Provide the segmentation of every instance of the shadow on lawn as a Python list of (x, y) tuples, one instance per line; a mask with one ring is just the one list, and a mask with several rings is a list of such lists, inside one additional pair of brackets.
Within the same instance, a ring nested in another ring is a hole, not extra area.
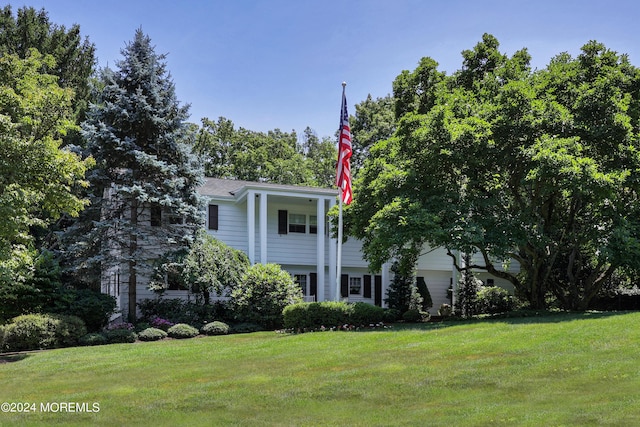
[(24, 360), (30, 356), (27, 354), (22, 353), (20, 354), (0, 354), (0, 366), (1, 364), (17, 362)]
[(634, 313), (633, 311), (622, 311), (600, 312), (591, 311), (583, 312), (559, 312), (537, 311), (526, 311), (488, 316), (482, 316), (469, 319), (451, 319), (434, 320), (424, 323), (395, 323), (390, 330), (417, 329), (428, 330), (461, 325), (485, 323), (531, 324), (558, 323), (581, 320), (590, 320)]

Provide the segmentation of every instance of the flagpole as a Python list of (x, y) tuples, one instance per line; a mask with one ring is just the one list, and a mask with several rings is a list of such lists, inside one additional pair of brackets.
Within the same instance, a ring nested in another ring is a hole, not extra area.
[[(341, 287), (342, 251), (343, 229), (343, 199), (345, 188), (345, 182), (341, 172), (337, 176), (337, 181), (339, 192), (339, 206), (338, 229), (337, 254), (336, 273), (336, 290), (335, 301), (341, 301)], [(346, 101), (345, 94), (346, 82), (342, 82), (343, 91), (342, 94), (342, 99), (340, 127), (340, 134), (338, 138), (338, 163), (337, 167), (340, 172), (344, 166), (341, 154), (344, 128), (344, 120), (348, 120), (348, 116), (346, 118), (342, 116), (346, 114)], [(350, 181), (347, 185), (348, 185), (349, 196), (351, 197)], [(350, 133), (349, 136), (349, 158), (351, 149), (350, 140)], [(348, 289), (347, 291), (347, 299), (348, 297)]]
[(343, 229), (343, 220), (342, 213), (343, 215), (342, 187), (339, 190), (339, 206), (338, 229), (337, 254), (337, 263), (336, 286), (336, 297), (335, 301), (340, 301), (341, 297), (341, 285), (342, 251)]

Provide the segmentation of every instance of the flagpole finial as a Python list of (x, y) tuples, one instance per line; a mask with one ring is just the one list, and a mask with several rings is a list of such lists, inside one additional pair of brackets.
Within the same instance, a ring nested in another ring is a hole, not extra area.
[(342, 83), (342, 87), (345, 88), (347, 83), (344, 81)]

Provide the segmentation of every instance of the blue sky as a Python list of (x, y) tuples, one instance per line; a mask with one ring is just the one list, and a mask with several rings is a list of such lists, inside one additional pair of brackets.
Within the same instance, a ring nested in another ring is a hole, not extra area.
[(259, 132), (278, 128), (284, 131), (296, 130), (299, 136), (308, 125), (321, 137), (333, 135), (338, 127), (342, 80), (346, 81), (349, 112), (370, 94), (375, 98), (391, 93), (393, 80), (403, 70), (413, 70), (423, 56), (428, 56), (439, 62), (441, 70), (451, 73), (461, 67), (461, 51), (472, 48), (485, 32), (493, 34), (501, 43), (500, 50), (510, 55), (520, 48), (528, 47), (534, 67), (543, 68), (555, 54), (566, 51), (575, 56), (586, 42), (596, 39), (615, 51), (628, 54), (633, 65), (640, 66), (640, 2), (628, 0), (591, 1), (565, 0), (510, 1), (506, 0), (463, 1), (401, 0), (126, 0), (36, 0), (30, 1), (9, 1), (15, 11), (24, 5), (47, 9), (51, 22), (63, 25), (79, 24), (83, 35), (96, 45), (99, 65), (114, 67), (121, 50), (139, 27), (151, 38), (157, 53), (168, 53), (167, 61), (180, 102), (191, 104), (191, 121), (198, 123), (203, 116), (214, 120), (223, 115), (236, 125)]

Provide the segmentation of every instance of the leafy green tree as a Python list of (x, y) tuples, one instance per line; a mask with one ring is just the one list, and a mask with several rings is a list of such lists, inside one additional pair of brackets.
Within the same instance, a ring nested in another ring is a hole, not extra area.
[(283, 326), (283, 311), (286, 306), (302, 302), (303, 298), (302, 290), (295, 283), (291, 275), (276, 264), (255, 264), (247, 269), (241, 280), (241, 284), (230, 293), (230, 304), (239, 320), (256, 323), (268, 329), (275, 329)]
[(203, 294), (205, 304), (210, 303), (210, 294), (215, 293), (220, 296), (226, 296), (230, 291), (238, 286), (243, 275), (250, 264), (248, 258), (244, 252), (237, 250), (214, 238), (204, 230), (200, 230), (183, 263), (183, 271), (184, 281), (194, 293)]
[[(16, 16), (12, 12), (11, 5), (6, 5), (0, 12), (0, 51), (4, 54), (14, 54), (23, 60), (31, 55), (31, 49), (36, 49), (43, 55), (50, 55), (56, 60), (42, 64), (42, 72), (59, 77), (57, 83), (63, 88), (73, 89), (75, 95), (72, 101), (73, 120), (78, 123), (84, 119), (84, 114), (87, 110), (90, 97), (90, 78), (94, 73), (96, 64), (95, 47), (85, 36), (84, 40), (80, 33), (80, 28), (77, 24), (67, 28), (50, 22), (47, 12), (43, 9), (38, 11), (32, 7), (24, 6), (17, 10)], [(78, 132), (71, 130), (64, 139), (66, 143), (82, 143)]]
[(335, 141), (328, 137), (326, 137), (320, 140), (312, 129), (308, 127), (304, 130), (303, 143), (303, 149), (306, 160), (306, 166), (310, 177), (307, 181), (301, 183), (315, 186), (328, 188), (335, 185), (337, 150)]
[[(617, 268), (637, 269), (640, 264), (639, 192), (638, 115), (639, 109), (638, 72), (625, 55), (619, 55), (596, 42), (586, 43), (577, 59), (561, 53), (543, 70), (531, 71), (526, 48), (509, 57), (499, 52), (497, 39), (487, 33), (474, 49), (463, 51), (463, 67), (449, 77), (437, 71), (437, 62), (425, 57), (414, 72), (402, 72), (393, 85), (399, 124), (393, 138), (375, 144), (354, 186), (354, 202), (345, 209), (345, 230), (364, 241), (364, 251), (374, 270), (389, 259), (419, 256), (424, 245), (447, 248), (458, 269), (456, 251), (476, 255), (470, 268), (483, 270), (511, 282), (519, 295), (533, 307), (545, 307), (547, 297), (552, 294), (567, 308), (584, 308)], [(506, 259), (519, 261), (521, 273), (516, 275), (502, 268)]]
[[(354, 106), (356, 111), (355, 116), (350, 117), (350, 121), (352, 136), (352, 140), (353, 154), (351, 158), (351, 168), (355, 177), (363, 165), (366, 158), (368, 157), (369, 149), (378, 142), (390, 138), (395, 130), (397, 121), (395, 115), (395, 99), (390, 95), (380, 98), (373, 99), (369, 94), (366, 100)], [(335, 159), (333, 167), (335, 169)]]
[(136, 290), (140, 273), (148, 277), (152, 262), (169, 252), (184, 250), (191, 244), (195, 232), (202, 224), (201, 201), (196, 190), (201, 181), (202, 168), (191, 152), (194, 136), (186, 122), (188, 106), (180, 106), (176, 97), (174, 85), (166, 68), (165, 55), (156, 54), (148, 36), (137, 30), (134, 39), (122, 51), (123, 59), (117, 63), (118, 71), (105, 70), (102, 76), (104, 87), (96, 104), (92, 105), (83, 129), (90, 150), (97, 162), (96, 174), (91, 178), (99, 196), (102, 188), (102, 217), (88, 238), (103, 242), (99, 256), (92, 260), (102, 262), (102, 268), (124, 264), (128, 279), (128, 319), (136, 319)]
[(85, 172), (93, 163), (92, 159), (81, 160), (76, 154), (60, 147), (62, 138), (73, 126), (71, 110), (73, 95), (72, 90), (59, 87), (54, 76), (42, 73), (43, 63), (53, 67), (54, 61), (51, 56), (42, 57), (34, 48), (25, 60), (13, 55), (0, 56), (0, 215), (3, 219), (0, 223), (0, 262), (16, 256), (15, 251), (23, 251), (33, 243), (31, 229), (38, 226), (45, 227), (65, 213), (76, 217), (88, 202), (77, 195), (80, 188), (86, 186)]

